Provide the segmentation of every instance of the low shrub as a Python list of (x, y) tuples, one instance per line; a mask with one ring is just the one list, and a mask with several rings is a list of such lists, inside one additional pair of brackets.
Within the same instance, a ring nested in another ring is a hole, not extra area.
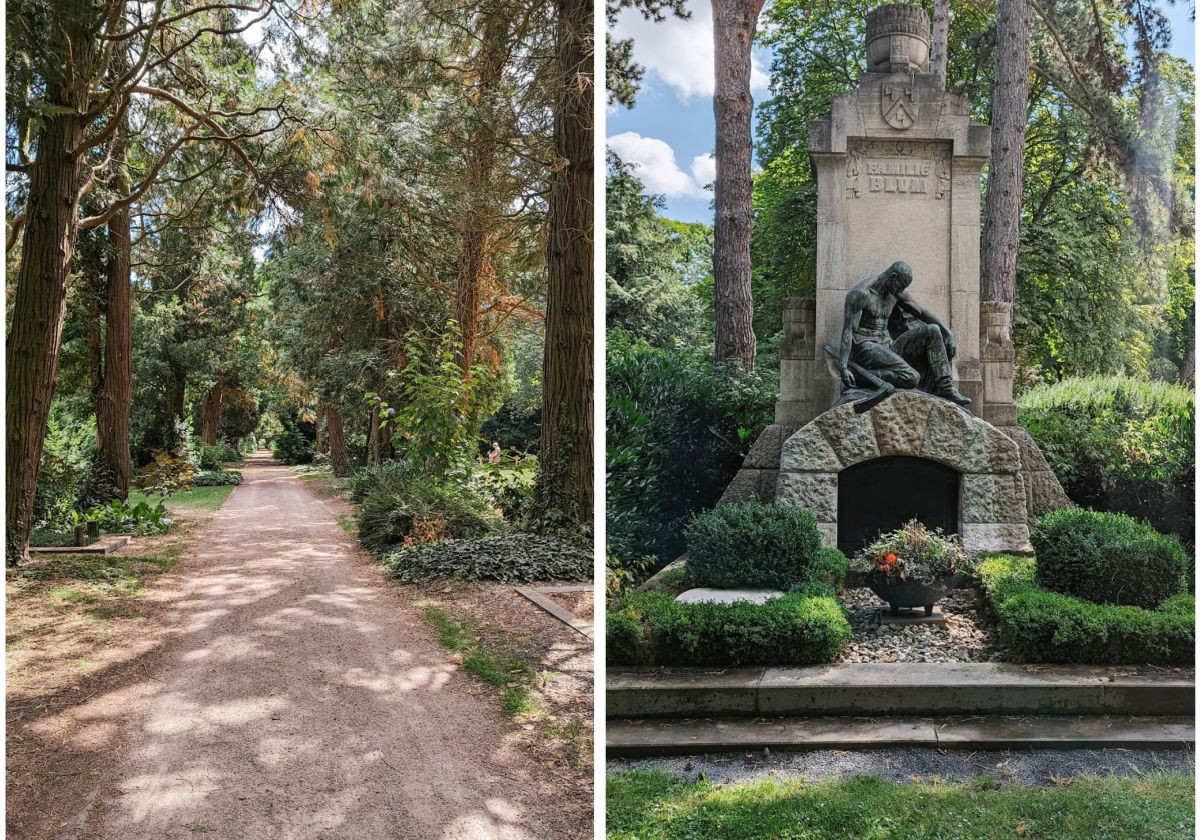
[(149, 495), (155, 495), (166, 497), (187, 487), (199, 471), (197, 464), (184, 443), (179, 443), (169, 452), (155, 449), (152, 454), (152, 460), (135, 474), (133, 482), (135, 487)]
[(389, 577), (408, 583), (444, 577), (466, 580), (493, 580), (513, 583), (549, 580), (591, 580), (593, 572), (593, 554), (590, 546), (576, 544), (552, 537), (523, 533), (493, 536), (476, 539), (453, 539), (406, 548), (388, 554), (382, 560), (391, 567)]
[(124, 501), (116, 499), (103, 506), (94, 508), (78, 518), (82, 522), (88, 520), (97, 520), (101, 529), (110, 533), (130, 533), (144, 536), (162, 534), (168, 531), (173, 522), (162, 501), (153, 506), (144, 500), (131, 505)]
[(850, 560), (839, 550), (835, 548), (821, 548), (818, 560), (811, 570), (810, 579), (815, 582), (828, 586), (836, 592), (840, 592), (844, 588), (846, 577), (850, 567)]
[(1037, 560), (999, 555), (981, 562), (978, 572), (985, 594), (997, 616), (999, 629), (1010, 649), (1021, 661), (1043, 663), (1117, 664), (1158, 664), (1185, 665), (1194, 662), (1195, 598), (1186, 592), (1165, 600), (1156, 610), (1097, 603), (1040, 588), (1037, 584)]
[(502, 512), (506, 521), (516, 524), (525, 521), (531, 509), (539, 463), (537, 457), (526, 453), (514, 454), (506, 451), (498, 463), (484, 462), (475, 472), (473, 480), (492, 507)]
[(626, 597), (618, 609), (606, 615), (606, 642), (610, 664), (663, 665), (804, 665), (834, 661), (852, 633), (844, 609), (828, 587), (810, 584), (763, 604), (678, 603), (670, 593), (644, 592)]
[(1138, 522), (1126, 515), (1072, 508), (1050, 512), (1039, 519), (1029, 538), (1037, 558), (1037, 584), (1046, 589), (1096, 602), (1152, 608), (1183, 589), (1188, 565), (1187, 555), (1176, 538), (1160, 534), (1148, 525)]
[(406, 462), (400, 461), (384, 461), (379, 464), (359, 469), (348, 481), (349, 498), (352, 503), (361, 504), (368, 494), (383, 486), (388, 486), (394, 489), (400, 488), (412, 478), (412, 471)]
[(272, 456), (281, 463), (291, 465), (310, 463), (315, 455), (314, 445), (315, 425), (310, 422), (300, 420), (297, 412), (281, 412), (279, 419), (282, 428), (271, 443)]
[(1151, 523), (1158, 531), (1178, 536), (1190, 550), (1194, 550), (1195, 506), (1195, 395), (1192, 387), (1109, 376), (1090, 376), (1032, 388), (1017, 399), (1018, 420), (1039, 445), (1066, 492), (1076, 504), (1098, 510), (1123, 512)]
[(770, 505), (754, 501), (719, 506), (710, 511), (696, 515), (686, 528), (688, 566), (698, 585), (722, 588), (764, 588), (786, 590), (797, 584), (811, 581), (822, 561), (820, 536), (812, 514), (787, 505)]
[(240, 461), (242, 457), (240, 450), (235, 446), (225, 441), (219, 441), (213, 445), (204, 445), (200, 447), (198, 455), (199, 468), (205, 471), (219, 471), (224, 463)]
[(504, 526), (503, 518), (489, 510), (485, 502), (466, 487), (440, 483), (428, 476), (413, 477), (398, 481), (391, 479), (380, 483), (364, 497), (357, 514), (358, 533), (361, 543), (373, 554), (380, 556), (399, 546), (413, 543), (413, 538), (431, 534), (458, 539), (479, 537), (498, 533)]
[(189, 483), (191, 487), (223, 486), (228, 485), (240, 485), (243, 479), (241, 471), (235, 470), (214, 472), (202, 472), (191, 479)]

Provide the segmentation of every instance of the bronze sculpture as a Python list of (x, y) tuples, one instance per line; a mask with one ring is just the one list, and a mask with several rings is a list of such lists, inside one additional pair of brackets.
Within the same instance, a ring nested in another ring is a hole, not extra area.
[(956, 353), (954, 333), (905, 291), (912, 281), (912, 270), (904, 261), (897, 261), (882, 273), (859, 282), (846, 294), (844, 323), (840, 348), (825, 347), (826, 352), (835, 359), (843, 388), (838, 404), (852, 400), (861, 413), (897, 389), (918, 389), (964, 406), (972, 401), (954, 387), (950, 361)]

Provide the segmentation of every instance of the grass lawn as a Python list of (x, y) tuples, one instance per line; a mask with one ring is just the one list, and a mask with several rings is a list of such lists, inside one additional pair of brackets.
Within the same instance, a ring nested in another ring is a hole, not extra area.
[[(236, 487), (233, 485), (198, 487), (189, 490), (176, 493), (166, 499), (166, 505), (167, 509), (182, 508), (219, 509)], [(163, 500), (158, 496), (150, 496), (138, 491), (130, 491), (127, 504), (134, 507), (139, 501), (146, 501), (152, 506)]]
[(1001, 784), (984, 776), (965, 784), (896, 784), (872, 776), (815, 783), (766, 781), (726, 786), (683, 780), (667, 773), (637, 771), (607, 777), (607, 837), (611, 840), (650, 840), (654, 838), (799, 840), (805, 838), (936, 840), (983, 840), (987, 838), (1042, 838), (1046, 840), (1170, 840), (1194, 836), (1194, 778), (1162, 772), (1138, 778), (1082, 777), (1044, 788), (1012, 783)]

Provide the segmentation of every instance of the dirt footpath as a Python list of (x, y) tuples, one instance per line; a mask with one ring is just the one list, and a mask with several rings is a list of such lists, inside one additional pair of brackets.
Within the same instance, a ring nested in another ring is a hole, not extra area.
[(244, 479), (173, 576), (162, 614), (167, 637), (153, 667), (38, 724), (106, 765), (92, 790), (79, 787), (75, 803), (56, 803), (54, 832), (24, 836), (140, 840), (196, 837), (355, 840), (406, 838), (591, 838), (590, 801), (564, 801), (554, 772), (529, 759), (521, 743), (522, 728), (468, 688), (468, 678), (438, 646), (427, 624), (375, 565), (361, 556), (325, 505), (306, 491), (292, 473), (259, 455), (244, 472)]

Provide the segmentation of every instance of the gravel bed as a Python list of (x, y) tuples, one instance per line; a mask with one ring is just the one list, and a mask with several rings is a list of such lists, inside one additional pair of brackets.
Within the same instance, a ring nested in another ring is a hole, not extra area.
[(947, 626), (925, 625), (898, 626), (880, 623), (880, 609), (888, 606), (868, 588), (845, 589), (839, 597), (848, 610), (852, 636), (837, 662), (846, 663), (877, 662), (992, 662), (1009, 661), (1008, 652), (996, 626), (985, 613), (981, 599), (975, 589), (953, 590), (937, 604), (946, 618)]
[(998, 752), (941, 750), (934, 748), (910, 748), (872, 751), (819, 751), (690, 756), (609, 760), (606, 765), (608, 773), (656, 769), (693, 780), (703, 778), (717, 784), (742, 783), (768, 778), (800, 778), (811, 781), (873, 774), (894, 782), (968, 781), (984, 774), (1001, 782), (1019, 782), (1031, 785), (1047, 785), (1080, 775), (1135, 777), (1161, 770), (1193, 775), (1195, 754), (1190, 750), (1029, 750)]

